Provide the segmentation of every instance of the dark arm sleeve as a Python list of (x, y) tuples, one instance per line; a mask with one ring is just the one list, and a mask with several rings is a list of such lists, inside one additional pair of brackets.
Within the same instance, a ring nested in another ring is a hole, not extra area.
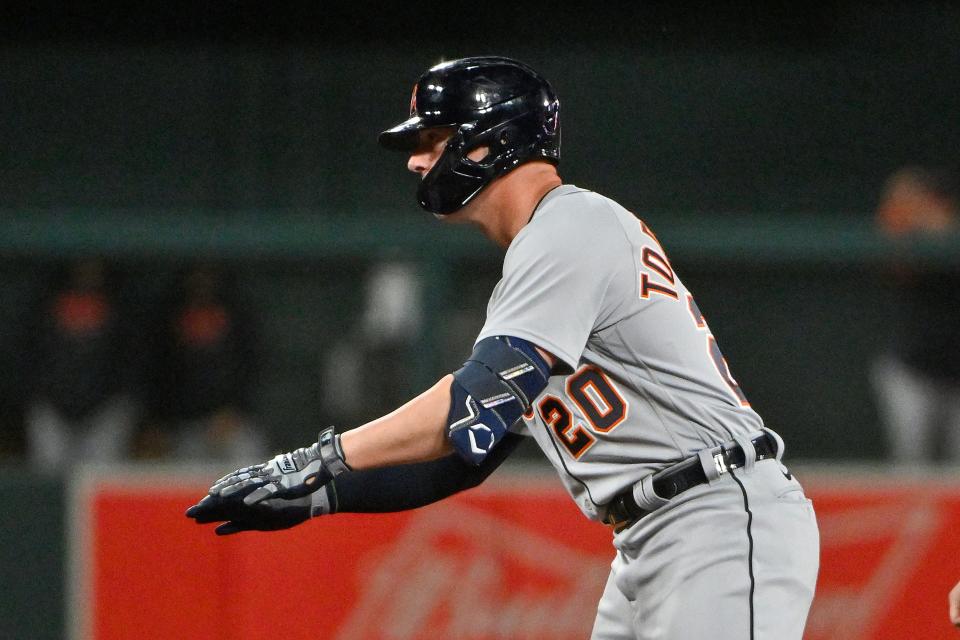
[(463, 490), (478, 486), (504, 461), (523, 439), (519, 434), (507, 433), (479, 466), (468, 465), (456, 453), (430, 462), (394, 466), (346, 473), (333, 481), (334, 512), (379, 513), (400, 511), (418, 508), (439, 501)]

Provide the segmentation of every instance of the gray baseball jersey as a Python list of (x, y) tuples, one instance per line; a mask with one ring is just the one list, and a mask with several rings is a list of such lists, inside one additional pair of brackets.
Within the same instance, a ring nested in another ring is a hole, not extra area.
[[(819, 538), (813, 508), (795, 477), (781, 465), (782, 440), (776, 458), (757, 461), (751, 441), (764, 427), (736, 382), (690, 292), (684, 287), (652, 230), (614, 201), (569, 184), (550, 191), (506, 251), (502, 277), (490, 299), (486, 323), (477, 340), (502, 334), (526, 339), (556, 356), (562, 364), (516, 429), (531, 434), (557, 469), (567, 489), (588, 518), (601, 520), (606, 502), (630, 487), (636, 500), (653, 513), (614, 533), (616, 553), (593, 627), (592, 640), (654, 640), (708, 637), (715, 640), (801, 640), (816, 582), (819, 563)], [(705, 471), (710, 482), (692, 487), (670, 500), (646, 493), (641, 478), (697, 453), (734, 440), (748, 453), (744, 467), (722, 474)]]
[(669, 462), (683, 460), (698, 451), (758, 430), (763, 426), (731, 374), (707, 324), (651, 229), (615, 201), (572, 185), (563, 185), (546, 194), (531, 220), (513, 240), (504, 258), (503, 275), (489, 302), (486, 322), (477, 339), (503, 334), (525, 339), (554, 354), (566, 366), (561, 374), (551, 376), (547, 389), (539, 396), (524, 429), (533, 436), (562, 477), (568, 491), (589, 518), (603, 517), (598, 508), (619, 492)]

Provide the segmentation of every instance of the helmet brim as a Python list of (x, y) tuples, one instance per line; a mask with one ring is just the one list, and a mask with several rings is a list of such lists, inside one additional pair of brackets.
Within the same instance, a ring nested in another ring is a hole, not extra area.
[(415, 116), (379, 134), (378, 143), (383, 147), (390, 150), (408, 152), (412, 151), (417, 147), (419, 136), (419, 131), (427, 127), (420, 116)]

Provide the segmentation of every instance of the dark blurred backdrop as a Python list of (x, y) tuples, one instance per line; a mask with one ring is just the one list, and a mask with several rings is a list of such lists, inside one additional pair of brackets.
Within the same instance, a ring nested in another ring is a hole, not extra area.
[[(946, 2), (704, 3), (633, 2), (567, 5), (519, 0), (514, 2), (150, 3), (107, 9), (48, 2), (5, 5), (0, 23), (0, 223), (0, 287), (5, 345), (14, 344), (22, 308), (38, 283), (37, 268), (68, 255), (104, 254), (124, 264), (133, 305), (149, 299), (186, 259), (213, 257), (230, 264), (260, 317), (265, 363), (254, 401), (276, 447), (294, 446), (325, 423), (363, 419), (328, 399), (339, 375), (332, 349), (357, 340), (366, 279), (381, 259), (412, 261), (424, 280), (423, 321), (407, 354), (416, 374), (397, 381), (400, 395), (413, 393), (466, 355), (497, 276), (499, 255), (483, 243), (442, 228), (417, 208), (403, 158), (377, 149), (376, 133), (404, 117), (412, 85), (420, 71), (443, 59), (496, 52), (525, 60), (552, 80), (563, 102), (563, 178), (616, 198), (654, 226), (704, 311), (739, 381), (769, 425), (784, 433), (795, 456), (883, 458), (884, 449), (866, 376), (869, 361), (883, 345), (893, 315), (875, 267), (883, 261), (883, 243), (873, 237), (872, 216), (884, 179), (903, 164), (955, 160), (960, 148), (960, 7)], [(3, 361), (7, 403), (17, 405), (15, 360)]]
[(571, 7), (521, 0), (514, 2), (149, 3), (112, 11), (44, 2), (7, 14), (2, 21), (0, 137), (5, 143), (0, 168), (5, 206), (196, 207), (223, 209), (258, 207), (345, 211), (387, 210), (403, 214), (409, 182), (394, 157), (377, 151), (374, 134), (403, 114), (415, 76), (438, 60), (483, 53), (500, 53), (524, 59), (551, 78), (564, 102), (564, 175), (647, 210), (720, 213), (738, 211), (801, 213), (820, 210), (863, 212), (871, 207), (884, 175), (898, 165), (955, 154), (960, 142), (960, 8), (944, 2), (699, 3), (635, 2)]

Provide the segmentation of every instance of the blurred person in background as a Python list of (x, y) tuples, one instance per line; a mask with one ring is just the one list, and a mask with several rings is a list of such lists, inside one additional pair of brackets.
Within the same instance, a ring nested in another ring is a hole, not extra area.
[(62, 469), (71, 463), (82, 461), (115, 461), (128, 456), (140, 406), (128, 387), (126, 349), (130, 329), (118, 303), (119, 296), (114, 273), (102, 258), (88, 257), (65, 263), (57, 268), (49, 287), (44, 289), (28, 327), (25, 376), (27, 403), (25, 414), (26, 449), (29, 460), (42, 469)]
[(171, 457), (178, 459), (237, 461), (255, 459), (266, 451), (265, 441), (255, 421), (251, 405), (251, 394), (258, 368), (257, 337), (247, 308), (237, 296), (231, 274), (214, 264), (198, 263), (185, 268), (178, 276), (174, 291), (162, 305), (151, 339), (152, 363), (150, 415), (141, 434), (137, 455), (144, 458)]
[(422, 322), (422, 283), (415, 264), (394, 258), (376, 261), (365, 275), (364, 308), (360, 321), (355, 323), (350, 334), (335, 342), (328, 353), (325, 363), (324, 405), (340, 416), (358, 423), (365, 422), (402, 404), (412, 391), (407, 385), (395, 381), (405, 379), (407, 363), (415, 346)]
[[(927, 265), (908, 255), (894, 258), (884, 272), (884, 281), (889, 291), (889, 301), (897, 307), (894, 340), (874, 363), (871, 377), (892, 460), (900, 462), (920, 462), (938, 460), (960, 460), (960, 336), (954, 318), (956, 309), (960, 307), (960, 270), (954, 265)], [(876, 210), (876, 224), (883, 234), (908, 249), (916, 241), (952, 241), (960, 228), (960, 170), (907, 166), (892, 174), (887, 181)]]

